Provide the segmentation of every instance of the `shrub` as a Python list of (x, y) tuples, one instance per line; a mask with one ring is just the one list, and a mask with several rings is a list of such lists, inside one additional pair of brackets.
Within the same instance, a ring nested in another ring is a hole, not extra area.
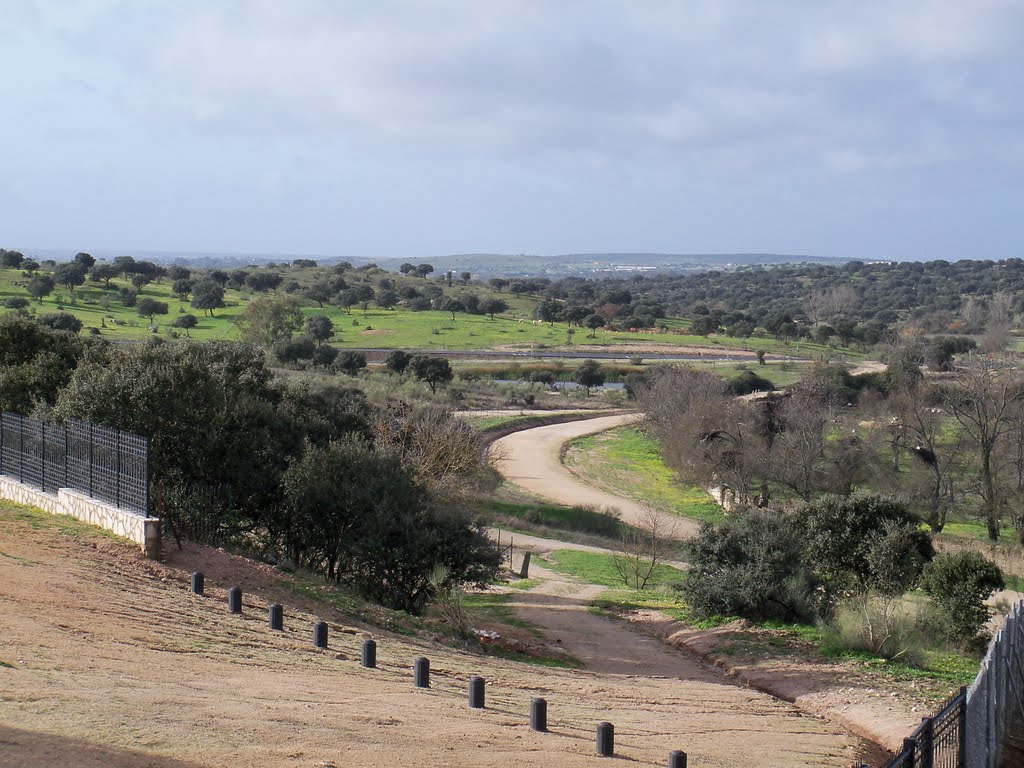
[(314, 341), (308, 337), (301, 336), (295, 339), (280, 341), (273, 346), (273, 353), (276, 359), (282, 363), (294, 363), (300, 360), (311, 359), (316, 350), (316, 346)]
[(779, 618), (784, 620), (811, 619), (816, 615), (813, 601), (814, 577), (802, 564), (802, 548), (792, 524), (778, 513), (760, 510), (747, 510), (715, 527), (707, 523), (702, 524), (699, 534), (688, 546), (690, 574), (683, 588), (688, 604), (697, 615), (704, 617), (720, 614), (731, 614), (753, 619)]
[(408, 366), (411, 359), (412, 355), (402, 350), (395, 349), (389, 352), (385, 360), (385, 365), (389, 371), (400, 374), (404, 372)]
[(1002, 573), (998, 566), (979, 553), (971, 551), (939, 554), (925, 569), (921, 581), (922, 590), (933, 599), (937, 628), (947, 640), (960, 645), (967, 644), (978, 637), (990, 615), (984, 602), (994, 591), (1004, 588), (1005, 584)]
[(22, 297), (10, 297), (5, 300), (5, 305), (6, 309), (19, 310), (26, 309), (29, 305), (29, 301)]
[[(908, 588), (916, 578), (914, 567), (930, 560), (934, 555), (929, 534), (917, 529), (918, 520), (904, 504), (891, 498), (868, 494), (856, 494), (850, 497), (826, 496), (802, 506), (796, 513), (796, 531), (801, 543), (806, 564), (818, 575), (833, 594), (851, 590), (863, 592), (877, 583), (886, 585), (886, 592), (902, 580)], [(886, 557), (895, 563), (890, 569), (883, 564)]]
[(48, 313), (39, 316), (37, 322), (54, 330), (64, 331), (72, 333), (76, 333), (80, 331), (83, 325), (80, 319), (68, 313), (62, 312)]
[(727, 389), (729, 393), (737, 396), (750, 394), (754, 392), (774, 391), (774, 386), (771, 381), (749, 370), (745, 370), (731, 379), (727, 385)]
[(917, 613), (904, 601), (890, 597), (871, 594), (863, 594), (838, 604), (826, 634), (827, 639), (841, 648), (868, 652), (889, 659), (898, 659), (911, 663), (919, 663), (923, 657), (923, 649), (926, 644)]
[(361, 370), (367, 368), (367, 360), (365, 354), (357, 352), (347, 351), (337, 355), (333, 364), (335, 368), (342, 371), (348, 375), (354, 376)]

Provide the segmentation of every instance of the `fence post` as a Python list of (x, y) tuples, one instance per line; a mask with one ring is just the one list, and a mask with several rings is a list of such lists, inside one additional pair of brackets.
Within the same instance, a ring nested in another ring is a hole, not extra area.
[(958, 760), (957, 764), (958, 768), (966, 768), (967, 760), (967, 687), (963, 686), (959, 690), (960, 702), (957, 712), (958, 722)]
[(269, 606), (268, 613), (268, 620), (269, 628), (278, 631), (283, 631), (283, 607), (278, 603), (274, 603)]
[(205, 582), (204, 573), (200, 571), (196, 571), (191, 574), (191, 590), (193, 594), (199, 595), (203, 595), (204, 593)]
[(934, 760), (934, 719), (931, 717), (922, 718), (921, 741), (917, 748), (920, 755), (920, 759), (918, 765), (922, 768), (933, 768)]
[(531, 551), (526, 551), (523, 556), (523, 560), (520, 572), (520, 578), (527, 579), (529, 575), (529, 569), (531, 557)]
[(904, 765), (914, 766), (916, 757), (916, 748), (917, 744), (915, 739), (907, 737), (903, 741), (903, 748), (902, 753), (908, 755)]
[(361, 648), (361, 666), (365, 668), (376, 668), (376, 644), (374, 640), (370, 639), (364, 639)]
[(69, 426), (66, 423), (63, 427), (64, 441), (64, 460), (63, 464), (64, 468), (64, 478), (63, 487), (69, 487), (69, 475), (70, 453)]
[(19, 416), (19, 482), (24, 483), (24, 431), (25, 427), (24, 422), (24, 416)]
[(150, 482), (149, 437), (144, 437), (144, 442), (145, 460), (144, 465), (145, 509), (144, 511), (147, 518), (150, 514)]
[(46, 422), (40, 422), (41, 431), (41, 471), (40, 475), (41, 479), (41, 490), (45, 493), (46, 487)]
[(242, 591), (239, 587), (235, 586), (228, 590), (228, 611), (233, 614), (238, 614), (242, 613)]
[(328, 647), (328, 625), (324, 620), (320, 620), (314, 623), (314, 637), (313, 642), (315, 647), (325, 649)]
[(676, 750), (669, 753), (668, 768), (687, 768), (687, 756), (685, 752)]

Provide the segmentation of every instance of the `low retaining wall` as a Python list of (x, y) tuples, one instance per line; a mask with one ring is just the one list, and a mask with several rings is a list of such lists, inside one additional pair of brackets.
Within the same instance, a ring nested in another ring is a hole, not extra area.
[(0, 476), (0, 497), (19, 503), (40, 508), (54, 514), (66, 514), (80, 520), (103, 528), (140, 545), (146, 556), (152, 559), (158, 559), (160, 554), (160, 528), (158, 518), (147, 518), (93, 499), (79, 492), (65, 488), (59, 489), (56, 495), (36, 489), (6, 477)]

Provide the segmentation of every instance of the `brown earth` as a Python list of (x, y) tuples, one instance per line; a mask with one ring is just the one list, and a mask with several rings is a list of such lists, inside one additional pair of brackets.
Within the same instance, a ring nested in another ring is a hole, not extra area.
[[(551, 669), (452, 650), (420, 636), (400, 636), (374, 628), (380, 669), (359, 668), (358, 647), (366, 627), (327, 604), (294, 593), (290, 576), (221, 551), (192, 546), (171, 555), (166, 565), (144, 560), (134, 549), (73, 521), (0, 504), (0, 766), (115, 766), (119, 768), (221, 766), (504, 766), (573, 767), (593, 764), (593, 728), (601, 719), (615, 723), (617, 755), (634, 763), (664, 765), (669, 750), (685, 749), (694, 767), (770, 763), (781, 766), (849, 766), (856, 761), (861, 743), (790, 705), (741, 686), (683, 654), (663, 648), (635, 652), (635, 641), (617, 649), (627, 666), (603, 671)], [(537, 695), (549, 699), (551, 734), (537, 734), (527, 728), (529, 700)], [(488, 709), (468, 711), (464, 693), (468, 675), (480, 673), (488, 680)], [(419, 654), (432, 658), (432, 689), (413, 691), (408, 668)], [(331, 623), (331, 650), (311, 648), (311, 623), (318, 615)], [(246, 593), (244, 615), (232, 616), (225, 611), (225, 586), (239, 583)], [(273, 632), (266, 627), (266, 606), (272, 600), (285, 605), (285, 632)], [(207, 574), (207, 596), (191, 595), (186, 578), (194, 568)], [(580, 595), (545, 595), (551, 610), (579, 604)], [(597, 646), (593, 658), (608, 657), (607, 648)], [(649, 652), (660, 661), (647, 664)]]

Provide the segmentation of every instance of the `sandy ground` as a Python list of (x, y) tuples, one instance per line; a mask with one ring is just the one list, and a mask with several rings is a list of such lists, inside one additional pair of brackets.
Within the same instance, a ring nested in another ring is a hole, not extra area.
[[(525, 597), (524, 610), (562, 617), (551, 631), (594, 666), (584, 671), (545, 668), (449, 650), (425, 639), (377, 632), (379, 670), (361, 670), (357, 660), (362, 630), (329, 606), (291, 593), (274, 570), (215, 550), (191, 546), (164, 565), (143, 560), (132, 547), (71, 526), (38, 526), (0, 512), (0, 766), (153, 767), (236, 766), (501, 766), (574, 767), (594, 764), (593, 728), (602, 719), (615, 723), (617, 756), (642, 765), (664, 765), (669, 750), (686, 749), (693, 767), (759, 764), (767, 756), (779, 766), (849, 766), (856, 761), (861, 743), (790, 705), (739, 686), (691, 659), (590, 615), (581, 606), (587, 591), (559, 593), (553, 580), (548, 591)], [(551, 734), (528, 730), (528, 701), (537, 695), (549, 699)], [(486, 711), (468, 711), (464, 693), (469, 674), (482, 674), (488, 682)], [(420, 654), (432, 658), (432, 689), (412, 690), (409, 667)], [(309, 629), (317, 615), (331, 622), (331, 649), (312, 649)], [(244, 616), (231, 616), (225, 610), (225, 587), (236, 582), (246, 591)], [(274, 599), (285, 605), (285, 632), (273, 632), (266, 627), (266, 605)], [(207, 596), (189, 593), (186, 575), (196, 567), (207, 573)]]
[[(623, 414), (553, 425), (520, 431), (504, 437), (495, 442), (493, 449), (500, 458), (497, 468), (507, 480), (533, 494), (560, 504), (592, 506), (599, 509), (614, 508), (618, 510), (623, 521), (641, 525), (649, 509), (636, 502), (596, 488), (581, 481), (561, 464), (562, 445), (572, 439), (633, 423), (643, 418), (642, 414)], [(678, 537), (694, 536), (699, 525), (689, 520), (665, 513), (658, 513), (666, 530), (673, 529)]]

